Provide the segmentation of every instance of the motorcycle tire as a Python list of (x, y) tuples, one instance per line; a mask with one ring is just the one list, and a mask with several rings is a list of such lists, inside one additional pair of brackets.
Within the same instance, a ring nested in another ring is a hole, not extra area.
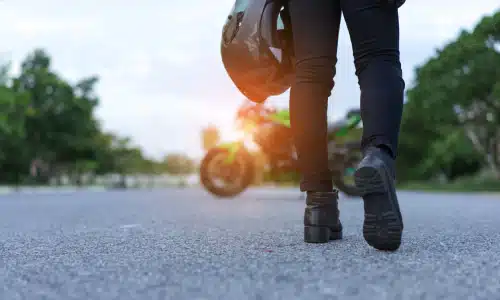
[(235, 197), (244, 191), (252, 184), (254, 177), (254, 165), (252, 155), (242, 148), (236, 155), (236, 160), (242, 160), (245, 165), (241, 180), (241, 183), (235, 188), (230, 189), (223, 187), (219, 187), (214, 184), (209, 167), (213, 159), (221, 155), (228, 154), (227, 150), (223, 148), (212, 148), (205, 155), (200, 165), (200, 182), (205, 189), (213, 195), (219, 198), (230, 198)]
[(347, 196), (350, 197), (359, 197), (362, 195), (361, 194), (356, 187), (356, 186), (350, 184), (346, 184), (343, 180), (344, 179), (340, 178), (336, 177), (337, 178), (333, 178), (333, 182), (337, 189)]
[[(354, 183), (350, 184), (349, 184), (344, 181), (344, 177), (340, 175), (332, 177), (332, 180), (336, 188), (347, 196), (350, 197), (359, 197), (362, 195), (361, 194), (357, 188)], [(361, 147), (359, 142), (350, 142), (345, 144), (349, 152), (349, 153), (360, 152)]]

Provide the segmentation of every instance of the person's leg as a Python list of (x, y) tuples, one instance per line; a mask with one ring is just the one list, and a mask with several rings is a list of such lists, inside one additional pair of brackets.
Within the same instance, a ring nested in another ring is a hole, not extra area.
[(394, 184), (395, 174), (394, 160), (397, 154), (397, 145), (403, 106), (404, 80), (403, 82), (399, 53), (399, 35), (398, 12), (395, 6), (380, 6), (379, 0), (341, 0), (341, 6), (350, 34), (358, 79), (361, 91), (361, 113), (363, 121), (363, 128), (362, 147), (364, 151), (364, 157), (355, 173), (355, 182), (364, 199), (365, 218), (363, 228), (363, 234), (368, 244), (380, 250), (395, 250), (400, 247), (403, 228), (403, 223)]
[(296, 63), (296, 78), (291, 88), (290, 97), (290, 120), (299, 162), (299, 167), (303, 178), (300, 186), (302, 191), (317, 192), (330, 192), (333, 188), (331, 177), (328, 167), (327, 138), (327, 115), (328, 99), (334, 85), (333, 78), (335, 74), (335, 65), (337, 61), (337, 52), (338, 36), (341, 14), (338, 0), (291, 0), (289, 5), (293, 34)]
[(298, 165), (302, 175), (301, 190), (307, 192), (306, 205), (304, 217), (304, 241), (312, 243), (322, 243), (342, 238), (342, 226), (339, 220), (338, 203), (338, 193), (333, 188), (331, 176), (328, 166), (327, 139), (327, 115), (328, 99), (334, 84), (337, 44), (341, 14), (338, 0), (290, 0), (289, 5), (293, 33), (296, 62), (296, 79), (292, 85), (290, 99), (290, 115), (293, 135), (298, 157)]
[(355, 62), (356, 70), (361, 91), (361, 112), (363, 123), (363, 130), (362, 145), (363, 149), (373, 146), (386, 148), (391, 156), (396, 157), (398, 138), (403, 107), (403, 96), (405, 84), (402, 76), (399, 47), (399, 27), (398, 12), (395, 7), (382, 7), (378, 4), (379, 0), (341, 0), (342, 11), (349, 30)]

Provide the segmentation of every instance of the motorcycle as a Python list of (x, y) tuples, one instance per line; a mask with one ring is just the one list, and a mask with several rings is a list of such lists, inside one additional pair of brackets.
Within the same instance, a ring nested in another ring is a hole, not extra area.
[[(200, 181), (205, 189), (215, 196), (222, 198), (234, 197), (246, 190), (254, 181), (256, 169), (255, 160), (249, 149), (252, 144), (257, 145), (269, 160), (269, 173), (274, 177), (284, 173), (297, 171), (297, 158), (292, 139), (289, 111), (285, 110), (278, 111), (259, 104), (252, 104), (239, 109), (236, 119), (236, 127), (241, 134), (235, 142), (222, 143), (208, 150), (200, 165)], [(359, 196), (352, 179), (356, 166), (362, 158), (359, 142), (341, 142), (340, 140), (360, 123), (361, 119), (359, 110), (348, 112), (347, 117), (334, 123), (330, 123), (328, 127), (329, 142), (328, 146), (329, 160), (329, 167), (332, 173), (332, 180), (334, 184), (340, 191), (349, 196)]]

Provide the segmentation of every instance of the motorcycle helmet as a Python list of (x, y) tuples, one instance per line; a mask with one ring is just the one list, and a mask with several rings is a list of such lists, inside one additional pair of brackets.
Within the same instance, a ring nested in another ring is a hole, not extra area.
[(221, 55), (224, 66), (230, 78), (243, 95), (253, 102), (258, 103), (264, 102), (268, 97), (282, 94), (290, 88), (294, 73), (293, 52), (293, 45), (291, 27), (287, 4), (288, 0), (236, 0), (223, 28), (221, 47)]

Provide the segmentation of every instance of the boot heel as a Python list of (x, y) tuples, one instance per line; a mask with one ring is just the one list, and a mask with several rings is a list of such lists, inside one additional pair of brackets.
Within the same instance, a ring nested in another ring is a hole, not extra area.
[(339, 240), (343, 239), (343, 235), (342, 231), (331, 231), (330, 238), (330, 240)]
[(304, 241), (307, 243), (328, 243), (331, 238), (331, 229), (328, 227), (309, 226), (305, 226), (304, 229)]

